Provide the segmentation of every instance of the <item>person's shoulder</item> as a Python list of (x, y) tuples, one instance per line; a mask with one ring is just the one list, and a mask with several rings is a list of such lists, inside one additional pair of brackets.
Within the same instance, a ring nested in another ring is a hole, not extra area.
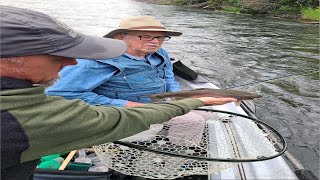
[(104, 65), (103, 61), (107, 61), (110, 59), (100, 60), (84, 59), (77, 59), (77, 63), (78, 61), (77, 65), (74, 66), (77, 67), (99, 67)]
[(159, 50), (158, 49), (156, 53), (162, 56), (167, 59), (168, 57), (169, 59), (169, 55), (165, 49), (161, 48)]
[(156, 53), (160, 55), (164, 58), (167, 60), (165, 61), (171, 61), (168, 59), (170, 59), (169, 55), (165, 49), (161, 48), (159, 50), (158, 49)]
[(97, 60), (85, 59), (77, 59), (78, 65), (85, 65), (96, 64), (99, 62)]
[(157, 50), (157, 53), (162, 54), (167, 54), (167, 51), (163, 48), (161, 48)]
[(120, 60), (127, 59), (131, 59), (128, 57), (129, 56), (124, 54), (122, 55), (114, 58), (99, 60), (95, 60), (99, 63), (109, 64), (109, 62), (118, 62)]

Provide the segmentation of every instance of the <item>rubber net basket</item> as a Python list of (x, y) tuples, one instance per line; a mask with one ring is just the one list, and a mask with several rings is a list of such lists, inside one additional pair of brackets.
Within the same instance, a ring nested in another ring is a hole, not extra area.
[(175, 179), (183, 176), (196, 175), (206, 175), (217, 172), (244, 162), (250, 162), (266, 160), (274, 158), (282, 154), (286, 149), (286, 143), (283, 137), (270, 126), (256, 119), (244, 115), (214, 110), (194, 110), (187, 114), (175, 118), (165, 123), (152, 125), (149, 130), (143, 132), (116, 142), (99, 145), (93, 147), (97, 155), (105, 165), (112, 169), (127, 175), (139, 176), (154, 179)]

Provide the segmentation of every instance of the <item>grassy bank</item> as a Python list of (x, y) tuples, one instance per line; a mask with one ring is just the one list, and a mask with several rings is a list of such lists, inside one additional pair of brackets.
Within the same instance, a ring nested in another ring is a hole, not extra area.
[(309, 4), (297, 4), (298, 1), (294, 0), (290, 1), (291, 0), (278, 0), (272, 2), (268, 0), (255, 0), (253, 1), (247, 0), (189, 0), (141, 0), (149, 3), (153, 3), (167, 5), (172, 5), (185, 6), (195, 8), (203, 8), (208, 9), (219, 10), (228, 12), (249, 14), (254, 15), (263, 15), (276, 17), (287, 18), (302, 20), (308, 22), (319, 23), (320, 19), (320, 9), (319, 4), (312, 0), (308, 1)]
[(301, 14), (302, 12), (302, 19), (311, 20), (318, 21), (319, 23), (320, 19), (320, 7), (316, 8), (318, 9), (306, 8), (302, 9)]

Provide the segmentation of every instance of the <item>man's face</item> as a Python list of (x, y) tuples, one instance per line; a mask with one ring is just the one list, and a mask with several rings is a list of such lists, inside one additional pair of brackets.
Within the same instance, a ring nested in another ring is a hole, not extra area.
[[(128, 33), (121, 36), (121, 39), (125, 41), (127, 43), (128, 47), (127, 53), (131, 54), (131, 55), (143, 57), (147, 54), (155, 52), (162, 46), (163, 42), (164, 32), (158, 32), (138, 31), (129, 31)], [(158, 38), (153, 38), (155, 37), (160, 37)]]
[(24, 71), (22, 72), (26, 75), (30, 77), (33, 83), (48, 85), (51, 85), (54, 81), (56, 79), (60, 76), (58, 74), (62, 69), (62, 68), (69, 65), (73, 65), (77, 64), (77, 61), (73, 58), (69, 58), (56, 56), (48, 55), (34, 55), (30, 56), (26, 56), (25, 58), (25, 62), (23, 66)]

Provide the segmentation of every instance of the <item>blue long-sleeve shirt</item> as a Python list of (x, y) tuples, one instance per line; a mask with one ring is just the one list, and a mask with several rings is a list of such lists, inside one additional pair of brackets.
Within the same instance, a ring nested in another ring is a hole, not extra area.
[[(122, 106), (126, 106), (124, 105), (127, 104), (128, 100), (124, 98), (123, 99), (108, 97), (108, 92), (102, 93), (97, 93), (96, 89), (103, 89), (104, 85), (110, 83), (108, 81), (119, 74), (121, 70), (105, 62), (111, 61), (113, 59), (107, 60), (100, 60), (96, 61), (80, 59), (77, 59), (78, 65), (65, 67), (60, 73), (61, 79), (57, 83), (50, 87), (45, 90), (48, 95), (62, 96), (68, 99), (81, 99), (92, 105)], [(164, 69), (165, 92), (174, 92), (180, 90), (179, 85), (174, 79), (174, 75), (172, 71), (172, 65), (170, 61), (169, 57), (165, 50), (161, 49), (157, 51), (163, 58), (165, 62), (166, 67)], [(156, 66), (162, 63), (163, 60), (154, 54), (147, 55), (146, 58), (139, 58), (126, 54), (122, 55), (122, 56), (115, 58), (118, 61), (127, 60), (129, 59), (133, 61), (143, 61), (153, 66)], [(139, 89), (136, 89), (137, 93), (138, 93)], [(149, 86), (146, 83), (145, 86)]]

